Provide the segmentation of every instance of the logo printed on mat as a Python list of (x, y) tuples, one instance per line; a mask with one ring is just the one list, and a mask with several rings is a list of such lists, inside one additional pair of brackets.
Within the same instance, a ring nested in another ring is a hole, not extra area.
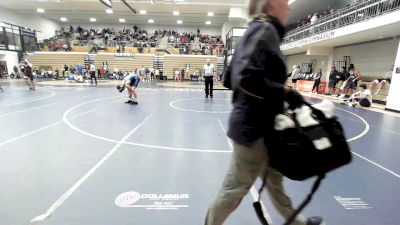
[[(141, 194), (133, 191), (123, 193), (116, 197), (115, 203), (118, 207), (127, 208), (144, 208), (150, 210), (177, 210), (180, 208), (188, 208), (189, 206), (185, 204), (180, 203), (188, 199), (189, 199), (189, 194)], [(136, 204), (139, 203), (141, 204)]]

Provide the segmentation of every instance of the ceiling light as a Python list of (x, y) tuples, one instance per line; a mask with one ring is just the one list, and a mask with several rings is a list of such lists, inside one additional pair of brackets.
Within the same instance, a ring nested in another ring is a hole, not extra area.
[(107, 7), (112, 8), (112, 1), (110, 0), (100, 0), (100, 2), (107, 6)]
[(106, 13), (108, 14), (112, 14), (113, 12), (113, 10), (111, 9), (106, 9)]
[(36, 11), (39, 13), (44, 13), (46, 11), (42, 8), (38, 8)]
[(205, 21), (206, 25), (211, 25), (211, 21), (206, 21), (206, 23)]
[(121, 18), (120, 17), (119, 22), (124, 23), (127, 21), (123, 18)]
[(67, 18), (63, 17), (59, 19), (63, 22), (66, 22), (67, 20)]
[(138, 12), (142, 15), (148, 14), (147, 13), (147, 11), (145, 10), (141, 10)]
[(90, 18), (91, 23), (92, 22), (96, 22), (96, 18)]
[(214, 12), (209, 12), (206, 14), (210, 17), (214, 16)]
[(154, 23), (154, 20), (153, 19), (149, 19), (148, 22), (149, 23)]
[(183, 23), (182, 20), (177, 20), (178, 25), (179, 24), (182, 24)]
[(173, 15), (178, 16), (180, 15), (180, 12), (178, 11), (173, 11)]

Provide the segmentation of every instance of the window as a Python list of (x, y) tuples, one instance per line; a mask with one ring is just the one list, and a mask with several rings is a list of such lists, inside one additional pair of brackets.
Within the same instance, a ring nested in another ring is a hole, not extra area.
[(8, 49), (11, 50), (21, 50), (21, 44), (19, 27), (14, 26), (10, 26), (6, 28), (5, 27), (6, 34), (8, 41)]
[(0, 27), (0, 49), (4, 50), (5, 48), (6, 50), (6, 43), (5, 32), (3, 31), (3, 27)]

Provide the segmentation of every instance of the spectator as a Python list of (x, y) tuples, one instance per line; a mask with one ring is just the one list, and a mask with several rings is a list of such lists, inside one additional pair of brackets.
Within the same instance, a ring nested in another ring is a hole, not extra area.
[(336, 84), (337, 92), (337, 97), (339, 97), (343, 91), (344, 89), (346, 80), (349, 78), (350, 74), (347, 72), (346, 67), (342, 67), (341, 70), (340, 74), (340, 78), (337, 85)]
[[(318, 93), (320, 82), (322, 75), (322, 69), (320, 68), (318, 73), (317, 73), (315, 77), (313, 77), (314, 83), (313, 87), (311, 92), (313, 93)], [(314, 91), (315, 89), (315, 92)]]
[(14, 64), (13, 71), (16, 77), (18, 76), (18, 67), (15, 65)]
[(100, 73), (99, 78), (102, 78), (103, 77), (105, 73), (105, 69), (104, 66), (101, 66), (100, 69)]
[(318, 13), (314, 13), (314, 14), (310, 20), (311, 24), (312, 25), (316, 23), (318, 19)]
[(294, 65), (292, 69), (293, 69), (291, 75), (292, 83), (294, 88), (296, 87), (296, 83), (299, 78), (300, 72), (300, 66)]
[(161, 80), (160, 75), (160, 71), (157, 67), (154, 71), (155, 75), (155, 77), (157, 80)]
[(354, 64), (350, 64), (349, 69), (349, 74), (350, 74), (349, 78), (348, 78), (345, 86), (344, 91), (339, 97), (339, 98), (343, 99), (350, 94), (352, 94), (353, 90), (355, 90), (356, 89), (358, 80), (361, 78), (361, 75), (359, 71), (355, 69)]
[(367, 90), (367, 88), (366, 84), (361, 84), (359, 88), (359, 91), (355, 93), (351, 96), (351, 101), (348, 103), (350, 104), (354, 107), (358, 105), (360, 105), (364, 107), (370, 107), (372, 102), (372, 96), (370, 90)]
[(331, 69), (331, 74), (330, 72), (328, 87), (329, 89), (327, 95), (331, 95), (335, 93), (335, 89), (341, 77), (339, 72), (337, 71), (335, 66), (334, 65)]
[(69, 69), (67, 65), (64, 65), (63, 75), (65, 78), (68, 74), (67, 73), (68, 69)]
[(77, 67), (77, 71), (78, 75), (82, 75), (83, 73), (83, 69), (84, 69), (82, 65), (80, 64), (78, 64)]
[(180, 79), (179, 76), (180, 74), (179, 69), (176, 69), (174, 73), (174, 80), (179, 80)]

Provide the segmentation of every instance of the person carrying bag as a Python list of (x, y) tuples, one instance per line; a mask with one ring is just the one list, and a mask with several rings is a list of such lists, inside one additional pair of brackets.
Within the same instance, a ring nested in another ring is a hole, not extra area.
[[(350, 163), (352, 158), (350, 150), (345, 137), (343, 129), (333, 112), (334, 104), (327, 101), (313, 106), (304, 101), (304, 105), (290, 112), (276, 115), (274, 131), (270, 133), (271, 137), (276, 141), (267, 144), (270, 165), (286, 177), (293, 180), (302, 181), (313, 177), (317, 177), (311, 191), (295, 212), (287, 219), (285, 225), (289, 225), (311, 200), (325, 176), (329, 172)], [(253, 203), (257, 215), (263, 225), (269, 225), (263, 214), (259, 198), (257, 202)], [(259, 196), (261, 196), (262, 189), (266, 185), (264, 181), (259, 191)]]
[[(276, 141), (268, 135), (274, 130), (274, 122), (277, 115), (284, 113), (284, 106), (287, 102), (292, 110), (297, 109), (304, 101), (303, 97), (296, 91), (283, 85), (287, 78), (287, 70), (285, 60), (280, 48), (280, 44), (285, 33), (285, 25), (288, 19), (289, 7), (287, 0), (249, 0), (249, 15), (252, 19), (247, 30), (236, 45), (235, 52), (229, 68), (227, 68), (224, 78), (224, 85), (233, 91), (232, 103), (233, 107), (229, 120), (228, 137), (232, 140), (233, 152), (231, 158), (231, 162), (221, 187), (213, 202), (209, 206), (205, 220), (204, 225), (223, 225), (227, 218), (238, 206), (243, 198), (247, 194), (257, 178), (264, 178), (266, 188), (270, 194), (272, 202), (281, 216), (287, 219), (296, 211), (292, 206), (290, 197), (286, 194), (283, 182), (283, 175), (270, 164), (268, 144)], [(297, 214), (291, 225), (323, 225), (325, 220), (317, 216), (307, 218)]]

